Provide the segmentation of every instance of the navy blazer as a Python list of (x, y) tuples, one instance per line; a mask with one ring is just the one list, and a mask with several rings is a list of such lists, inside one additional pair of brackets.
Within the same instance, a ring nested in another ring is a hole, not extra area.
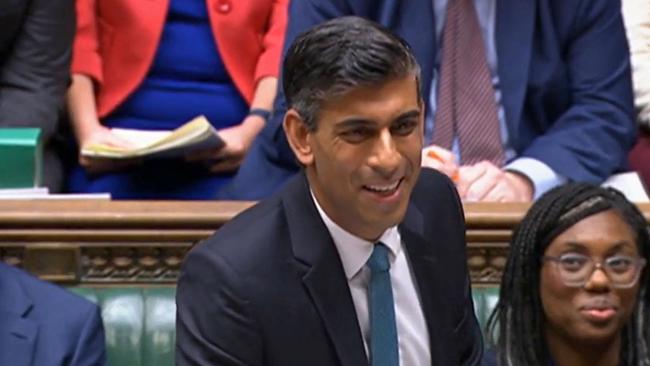
[[(177, 365), (236, 365), (259, 366), (265, 365), (358, 366), (368, 364), (351, 294), (338, 252), (315, 206), (304, 174), (298, 174), (280, 193), (244, 212), (219, 229), (215, 235), (189, 253), (182, 267), (177, 293), (177, 338), (176, 357)], [(482, 336), (474, 313), (466, 258), (462, 207), (452, 183), (444, 175), (424, 168), (415, 188), (405, 218), (399, 227), (419, 294), (429, 334), (432, 365), (478, 365), (482, 352)]]
[[(621, 17), (619, 0), (497, 0), (496, 41), (500, 86), (510, 142), (519, 157), (530, 157), (544, 162), (556, 172), (572, 180), (599, 183), (611, 174), (626, 167), (626, 157), (636, 138), (628, 46)], [(429, 95), (437, 48), (432, 0), (313, 0), (292, 2), (285, 49), (298, 34), (323, 21), (345, 15), (362, 16), (383, 24), (409, 42), (422, 69), (422, 88), (425, 96)], [(243, 199), (260, 199), (277, 190), (298, 168), (281, 126), (286, 107), (283, 93), (280, 86), (273, 118), (257, 138), (232, 184), (222, 192), (220, 198)]]
[(97, 306), (82, 298), (52, 284), (39, 280), (24, 272), (0, 262), (0, 365), (23, 366), (100, 366), (106, 364), (104, 333), (99, 310)]

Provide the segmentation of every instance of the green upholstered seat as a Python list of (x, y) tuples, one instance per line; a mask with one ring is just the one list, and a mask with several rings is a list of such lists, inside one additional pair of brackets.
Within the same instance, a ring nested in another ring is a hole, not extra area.
[(482, 330), (485, 331), (488, 319), (492, 312), (498, 300), (499, 294), (499, 288), (492, 286), (476, 286), (472, 288), (472, 294), (476, 315)]
[[(175, 287), (171, 286), (161, 287), (139, 287), (135, 286), (122, 288), (94, 287), (74, 287), (70, 289), (98, 304), (101, 308), (106, 337), (109, 365), (114, 366), (170, 366), (174, 365), (175, 325)], [(495, 305), (498, 298), (498, 287), (474, 287), (472, 291), (476, 314), (483, 329), (491, 312)]]
[(175, 330), (175, 287), (149, 287), (101, 288), (79, 287), (70, 289), (100, 305), (105, 331), (109, 365), (116, 366), (128, 365), (133, 366), (145, 366), (150, 365), (161, 366), (174, 365)]

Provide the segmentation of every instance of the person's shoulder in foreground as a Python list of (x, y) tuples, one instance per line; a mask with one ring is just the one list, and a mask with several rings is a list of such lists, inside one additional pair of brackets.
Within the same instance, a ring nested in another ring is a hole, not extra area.
[(93, 366), (106, 364), (105, 345), (103, 327), (98, 307), (90, 302), (57, 286), (40, 280), (16, 268), (0, 262), (0, 365), (25, 366)]

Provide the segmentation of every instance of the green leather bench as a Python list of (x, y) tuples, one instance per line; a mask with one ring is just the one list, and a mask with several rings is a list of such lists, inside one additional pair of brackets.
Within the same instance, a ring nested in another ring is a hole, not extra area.
[[(160, 366), (174, 366), (175, 327), (175, 287), (171, 286), (155, 287), (134, 287), (121, 288), (107, 287), (75, 287), (70, 289), (87, 298), (100, 306), (105, 329), (109, 366), (147, 366), (151, 365)], [(473, 292), (473, 297), (477, 318), (483, 328), (498, 298), (498, 287), (474, 287)]]
[(472, 295), (475, 309), (475, 313), (482, 330), (485, 330), (488, 319), (498, 300), (499, 292), (499, 288), (495, 286), (484, 286), (478, 287), (472, 287)]
[(114, 366), (174, 366), (175, 330), (175, 287), (170, 286), (165, 287), (149, 287), (145, 288), (137, 287), (111, 288), (76, 287), (71, 290), (87, 298), (100, 306), (105, 330), (109, 365)]

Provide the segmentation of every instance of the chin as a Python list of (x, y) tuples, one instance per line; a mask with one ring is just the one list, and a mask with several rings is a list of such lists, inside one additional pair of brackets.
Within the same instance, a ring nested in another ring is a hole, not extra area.
[(580, 340), (582, 343), (596, 345), (601, 345), (609, 343), (615, 341), (622, 331), (622, 327), (611, 325), (613, 326), (597, 327), (592, 325), (588, 325), (580, 329), (576, 330), (575, 335), (576, 339)]
[(385, 213), (383, 216), (383, 220), (387, 222), (390, 222), (392, 226), (396, 225), (402, 222), (406, 213), (407, 207), (408, 205), (408, 201), (407, 201), (400, 204), (399, 207), (394, 210), (390, 212)]
[(402, 212), (398, 213), (394, 212), (392, 213), (388, 213), (384, 214), (378, 213), (378, 215), (373, 215), (373, 217), (368, 217), (367, 222), (371, 225), (377, 228), (380, 228), (382, 232), (387, 229), (391, 227), (399, 225), (402, 221), (404, 216)]

